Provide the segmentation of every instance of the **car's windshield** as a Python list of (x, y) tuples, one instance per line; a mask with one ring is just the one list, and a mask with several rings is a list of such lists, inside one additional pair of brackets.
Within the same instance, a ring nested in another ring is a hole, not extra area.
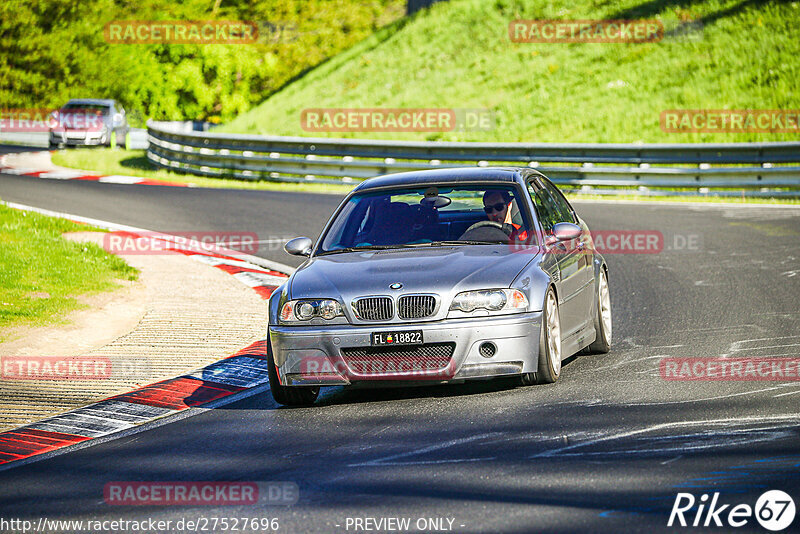
[(75, 102), (66, 104), (62, 109), (62, 111), (75, 111), (87, 113), (98, 113), (104, 115), (110, 115), (110, 108), (108, 105), (96, 104), (92, 104)]
[(505, 244), (530, 241), (530, 216), (527, 205), (514, 186), (503, 184), (480, 185), (446, 185), (410, 187), (360, 193), (351, 197), (339, 213), (322, 239), (318, 253), (377, 248), (419, 247), (457, 244)]

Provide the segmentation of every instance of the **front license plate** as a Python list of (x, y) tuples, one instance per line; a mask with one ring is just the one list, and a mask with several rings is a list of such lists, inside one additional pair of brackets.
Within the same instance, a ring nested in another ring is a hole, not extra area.
[(423, 344), (423, 335), (421, 330), (417, 330), (413, 331), (403, 331), (389, 332), (371, 333), (371, 346), (413, 345)]

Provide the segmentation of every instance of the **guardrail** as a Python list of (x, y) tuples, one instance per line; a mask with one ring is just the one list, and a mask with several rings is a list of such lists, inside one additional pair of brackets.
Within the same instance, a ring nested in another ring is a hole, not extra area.
[[(176, 171), (211, 177), (318, 183), (341, 183), (388, 173), (443, 167), (506, 165), (534, 167), (559, 185), (593, 194), (617, 194), (631, 190), (613, 190), (608, 187), (639, 187), (637, 194), (686, 194), (686, 192), (664, 191), (653, 192), (649, 188), (694, 188), (693, 194), (710, 194), (712, 189), (729, 189), (712, 194), (732, 196), (800, 196), (800, 142), (708, 144), (559, 144), (412, 142), (242, 135), (207, 132), (176, 131), (163, 125), (148, 123), (149, 148), (146, 155), (155, 165)], [(547, 166), (552, 163), (569, 164), (565, 166)]]

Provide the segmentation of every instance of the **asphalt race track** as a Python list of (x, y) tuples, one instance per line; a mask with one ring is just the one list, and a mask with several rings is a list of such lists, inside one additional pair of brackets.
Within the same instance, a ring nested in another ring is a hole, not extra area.
[[(0, 518), (145, 519), (256, 518), (278, 518), (281, 532), (356, 532), (354, 518), (411, 518), (411, 532), (419, 519), (443, 518), (442, 527), (457, 532), (603, 531), (626, 532), (672, 531), (666, 525), (677, 493), (720, 494), (718, 503), (731, 505), (720, 517), (722, 522), (735, 504), (753, 505), (767, 489), (785, 490), (800, 506), (800, 380), (676, 381), (662, 379), (658, 364), (665, 357), (800, 357), (800, 208), (579, 203), (577, 209), (593, 230), (659, 230), (664, 236), (663, 251), (649, 254), (608, 254), (614, 326), (613, 349), (608, 355), (577, 356), (566, 363), (558, 384), (522, 388), (501, 380), (462, 385), (389, 390), (324, 390), (315, 408), (279, 409), (267, 393), (158, 428), (0, 473)], [(0, 199), (160, 231), (206, 230), (256, 232), (265, 241), (298, 235), (316, 237), (339, 200), (339, 196), (120, 185), (1, 175)], [(291, 506), (111, 506), (104, 503), (103, 487), (112, 481), (287, 481), (299, 485), (299, 502)], [(258, 255), (295, 266), (299, 264), (277, 244), (264, 243)], [(752, 516), (740, 531), (765, 531)]]

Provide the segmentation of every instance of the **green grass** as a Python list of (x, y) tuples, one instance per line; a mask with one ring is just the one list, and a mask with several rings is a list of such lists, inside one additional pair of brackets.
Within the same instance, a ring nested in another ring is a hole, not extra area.
[(36, 326), (61, 321), (65, 313), (81, 307), (75, 296), (116, 289), (115, 279), (136, 280), (138, 271), (124, 262), (120, 257), (108, 254), (98, 245), (67, 241), (60, 236), (63, 232), (99, 230), (92, 227), (34, 213), (16, 210), (0, 205), (0, 299), (0, 341), (4, 338), (3, 331), (7, 328), (24, 324)]
[[(226, 125), (220, 131), (257, 134), (434, 140), (524, 142), (724, 142), (797, 140), (797, 133), (665, 133), (658, 124), (662, 109), (800, 109), (800, 34), (796, 24), (800, 17), (800, 2), (723, 0), (709, 0), (701, 3), (639, 0), (553, 2), (549, 0), (452, 0), (436, 4), (412, 18), (393, 24), (318, 67)], [(300, 127), (301, 110), (327, 107), (486, 108), (496, 113), (496, 128), (483, 132), (405, 133), (308, 133)], [(516, 19), (647, 19), (660, 18), (668, 35), (663, 41), (643, 44), (513, 43), (508, 38), (508, 23)], [(683, 37), (668, 36), (683, 21), (696, 21), (702, 28)]]
[(331, 193), (343, 195), (350, 191), (355, 185), (289, 183), (210, 178), (179, 173), (155, 168), (146, 157), (144, 150), (132, 150), (128, 151), (105, 148), (90, 149), (62, 150), (52, 155), (52, 161), (57, 165), (96, 172), (107, 175), (116, 174), (137, 176), (166, 182), (194, 184), (199, 187), (285, 191), (296, 192)]

